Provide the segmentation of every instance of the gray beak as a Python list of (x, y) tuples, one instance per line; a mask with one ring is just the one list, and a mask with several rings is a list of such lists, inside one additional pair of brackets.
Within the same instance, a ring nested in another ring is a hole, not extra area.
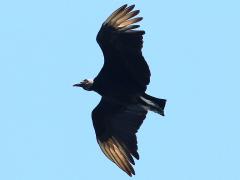
[(83, 87), (83, 83), (78, 83), (76, 84), (72, 85), (75, 87)]

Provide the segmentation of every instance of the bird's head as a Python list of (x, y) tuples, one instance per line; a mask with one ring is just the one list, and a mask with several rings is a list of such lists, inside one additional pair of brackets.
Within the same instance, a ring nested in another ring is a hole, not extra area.
[(75, 87), (81, 87), (85, 90), (89, 91), (93, 90), (91, 89), (93, 84), (93, 80), (85, 79), (81, 82), (73, 85)]

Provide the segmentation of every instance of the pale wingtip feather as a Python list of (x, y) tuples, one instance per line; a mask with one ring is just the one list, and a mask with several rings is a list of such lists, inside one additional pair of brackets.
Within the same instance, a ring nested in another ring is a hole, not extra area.
[(142, 20), (144, 18), (140, 17), (135, 17), (137, 18), (130, 19), (121, 23), (121, 24), (117, 27), (122, 28), (126, 26), (129, 26), (130, 25), (138, 22)]
[(139, 14), (140, 11), (138, 10), (134, 10), (136, 11), (133, 11), (129, 13), (124, 16), (123, 16), (115, 22), (117, 23), (115, 24), (119, 25), (127, 21), (127, 20), (132, 18)]
[(124, 4), (124, 5), (120, 7), (111, 14), (106, 20), (103, 24), (105, 25), (106, 24), (110, 22), (112, 18), (113, 18), (121, 11), (127, 7), (127, 4)]
[[(120, 20), (127, 16), (131, 13), (135, 11), (132, 11), (135, 6), (136, 5), (132, 5), (124, 9), (117, 14), (116, 13), (115, 17), (112, 18), (109, 23), (114, 26), (117, 26), (118, 25)], [(138, 11), (139, 11), (138, 9), (135, 13)]]
[(105, 142), (101, 142), (98, 138), (97, 141), (102, 151), (106, 156), (109, 159), (114, 163), (127, 174), (132, 177), (132, 175), (135, 175), (135, 173), (134, 169), (129, 162), (127, 157), (121, 149), (121, 148), (119, 149), (118, 145), (114, 143), (116, 143), (115, 139), (113, 137), (109, 139)]

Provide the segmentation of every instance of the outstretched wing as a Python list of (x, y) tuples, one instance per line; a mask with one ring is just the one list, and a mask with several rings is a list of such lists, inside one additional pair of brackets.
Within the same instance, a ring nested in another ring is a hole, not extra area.
[(135, 29), (141, 26), (134, 24), (144, 19), (141, 17), (134, 17), (139, 14), (140, 10), (133, 10), (134, 5), (127, 7), (127, 5), (123, 5), (111, 14), (103, 24), (97, 36), (97, 41), (101, 48), (103, 52), (105, 61), (104, 66), (98, 75), (95, 79), (95, 81), (101, 81), (103, 84), (103, 79), (114, 78), (119, 82), (126, 82), (131, 80), (131, 83), (135, 83), (139, 87), (139, 91), (145, 91), (146, 87), (150, 81), (150, 71), (148, 66), (143, 56), (141, 51), (143, 44), (143, 35), (146, 32), (142, 30), (137, 30)]
[[(134, 10), (133, 12), (134, 5), (127, 7), (127, 5), (123, 5), (111, 14), (106, 20), (103, 24), (97, 36), (97, 41), (99, 44), (103, 49), (105, 51), (104, 47), (110, 44), (114, 46), (117, 49), (121, 51), (127, 49), (122, 45), (126, 45), (129, 47), (134, 48), (130, 50), (141, 50), (143, 42), (142, 39), (142, 35), (144, 35), (146, 31), (140, 30), (136, 30), (134, 29), (141, 27), (138, 25), (133, 25), (136, 23), (142, 20), (144, 18), (140, 17), (134, 17), (139, 14), (140, 10)], [(126, 41), (128, 40), (134, 40), (132, 41)], [(126, 39), (129, 38), (131, 39)], [(125, 49), (120, 49), (123, 48)]]
[(130, 176), (135, 173), (132, 164), (135, 165), (133, 157), (139, 159), (136, 134), (146, 116), (147, 111), (139, 105), (124, 105), (116, 104), (115, 102), (106, 100), (103, 97), (97, 107), (93, 110), (92, 114), (92, 118), (98, 144), (105, 155), (120, 168), (124, 171)]

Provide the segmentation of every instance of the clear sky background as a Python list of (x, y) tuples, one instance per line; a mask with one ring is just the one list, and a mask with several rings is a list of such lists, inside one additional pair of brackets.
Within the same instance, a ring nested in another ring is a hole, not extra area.
[[(92, 110), (97, 104), (100, 98), (97, 94), (86, 92), (80, 89), (73, 88), (72, 84), (86, 78), (94, 77), (99, 71), (103, 63), (102, 53), (95, 40), (96, 35), (101, 24), (110, 13), (121, 5), (126, 3), (131, 4), (135, 1), (105, 0), (98, 1), (56, 0), (20, 1), (14, 0), (2, 1), (0, 3), (0, 147), (0, 180), (84, 180), (103, 179), (126, 180), (130, 178), (107, 159), (102, 153), (96, 142), (90, 114)], [(240, 79), (240, 10), (240, 2), (236, 0), (207, 0), (195, 1), (185, 0), (157, 1), (150, 0), (134, 2), (144, 18), (141, 24), (145, 31), (143, 52), (152, 72), (151, 83), (148, 88), (147, 92), (152, 95), (167, 99), (166, 116), (162, 117), (150, 112), (138, 134), (140, 160), (135, 165), (136, 175), (133, 179), (142, 180), (150, 179), (165, 180), (240, 180), (240, 174)]]

